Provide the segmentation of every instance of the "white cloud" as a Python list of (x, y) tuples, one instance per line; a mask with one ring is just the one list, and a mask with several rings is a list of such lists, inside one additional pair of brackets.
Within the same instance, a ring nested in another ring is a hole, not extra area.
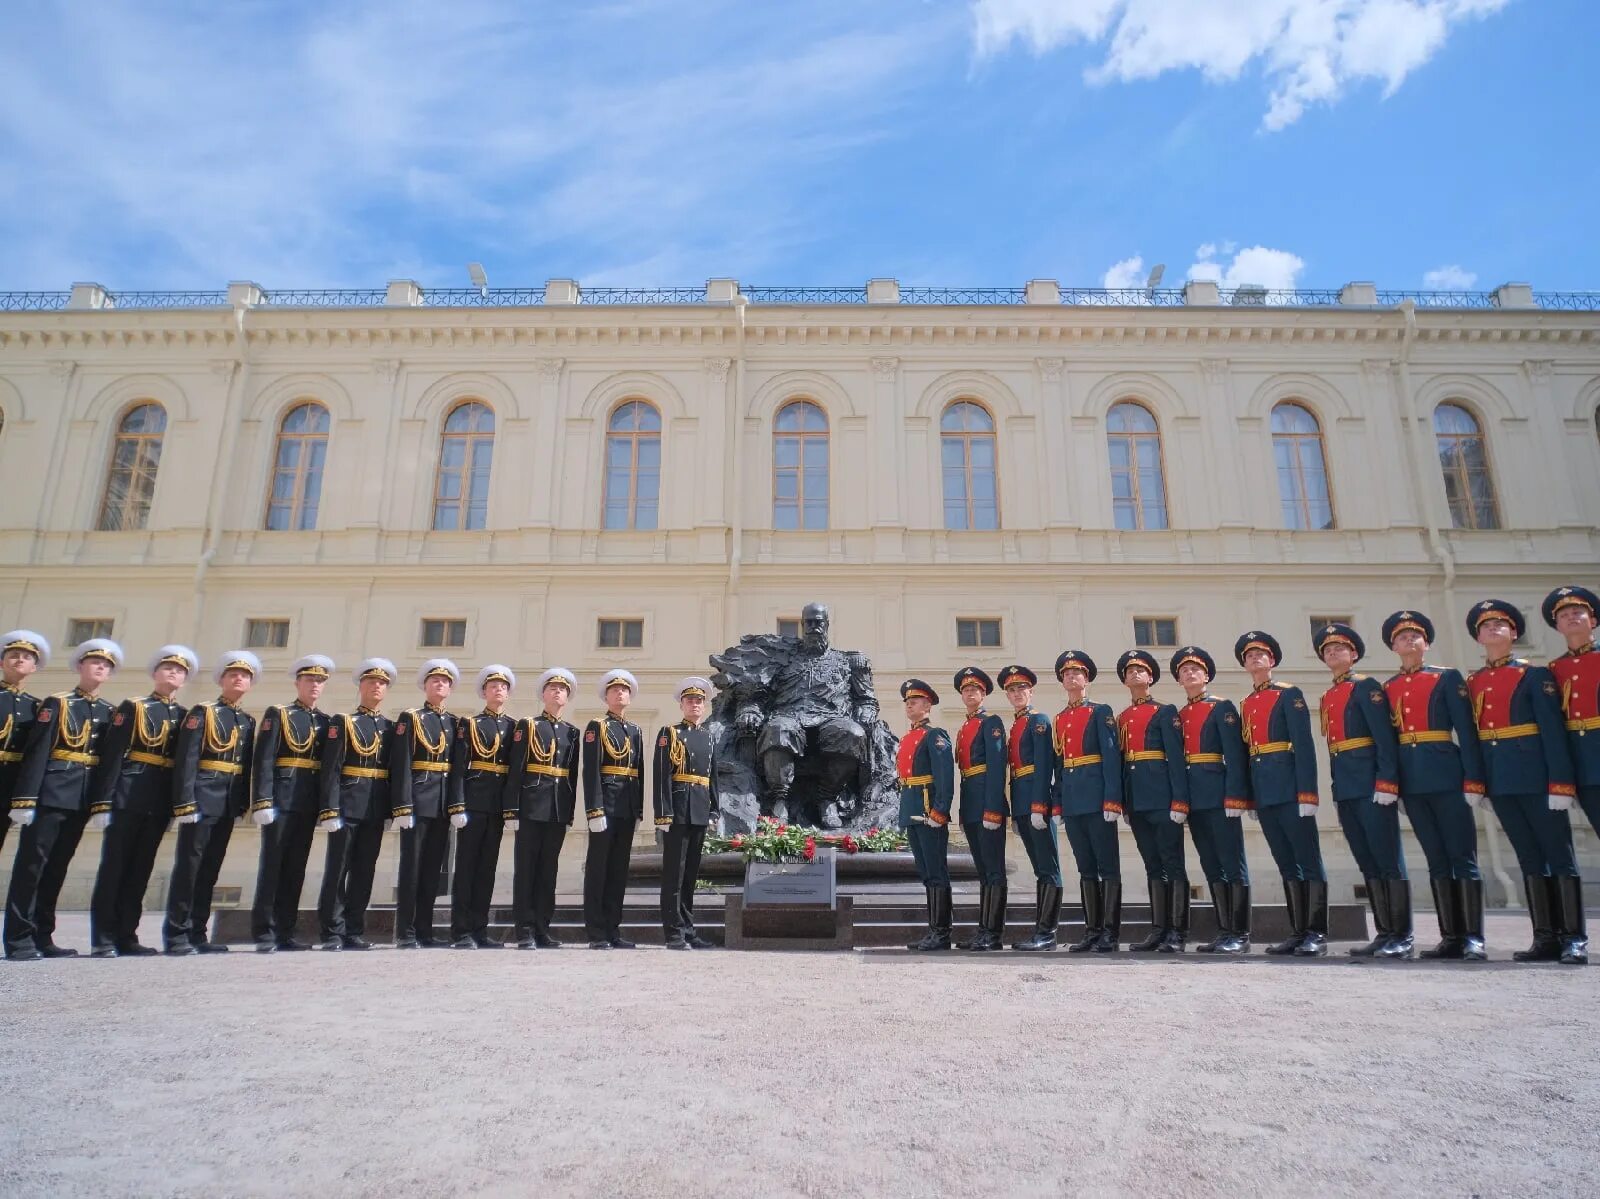
[(1143, 287), (1146, 280), (1143, 257), (1136, 255), (1113, 264), (1106, 272), (1103, 279), (1103, 287), (1109, 290), (1123, 290)]
[[(1293, 290), (1305, 265), (1304, 260), (1291, 252), (1258, 245), (1239, 250), (1226, 266), (1213, 260), (1205, 251), (1215, 251), (1216, 247), (1212, 242), (1199, 247), (1200, 260), (1190, 266), (1187, 277), (1192, 280), (1216, 282), (1226, 290), (1248, 284), (1262, 286), (1270, 290)], [(1233, 243), (1222, 243), (1231, 250)]]
[(1104, 47), (1104, 59), (1085, 73), (1089, 83), (1150, 79), (1172, 70), (1197, 69), (1211, 82), (1233, 82), (1257, 62), (1270, 86), (1263, 126), (1276, 131), (1298, 120), (1309, 104), (1337, 102), (1349, 85), (1363, 80), (1381, 81), (1386, 96), (1436, 53), (1456, 23), (1497, 13), (1511, 0), (1226, 0), (1225, 4), (1196, 0), (973, 0), (973, 36), (979, 57), (1001, 54), (1015, 41), (1036, 55), (1081, 42)]
[(1456, 264), (1450, 264), (1427, 271), (1423, 277), (1423, 287), (1428, 290), (1447, 291), (1463, 291), (1472, 289), (1477, 282), (1477, 274)]

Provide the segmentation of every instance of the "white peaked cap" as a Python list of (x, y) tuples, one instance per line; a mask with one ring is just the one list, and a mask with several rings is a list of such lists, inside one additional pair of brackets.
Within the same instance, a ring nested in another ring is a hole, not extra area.
[(229, 669), (244, 669), (249, 671), (253, 678), (258, 678), (262, 672), (262, 665), (257, 655), (248, 650), (231, 650), (221, 655), (213, 672), (215, 681), (220, 685), (223, 676)]
[(507, 683), (509, 689), (514, 691), (516, 684), (516, 676), (510, 667), (503, 664), (496, 663), (487, 665), (481, 669), (477, 676), (476, 685), (481, 697), (484, 693), (487, 682), (496, 679), (500, 679)]
[(607, 692), (612, 685), (619, 682), (628, 686), (634, 698), (638, 697), (639, 690), (637, 680), (631, 672), (621, 668), (614, 668), (603, 674), (598, 692), (603, 703)]
[(417, 684), (420, 690), (424, 687), (427, 679), (437, 674), (441, 674), (449, 678), (453, 686), (460, 682), (460, 672), (454, 662), (445, 658), (434, 658), (425, 661), (419, 669), (417, 676)]
[(353, 680), (358, 686), (363, 679), (369, 676), (381, 677), (385, 681), (392, 684), (397, 676), (397, 669), (391, 660), (381, 657), (370, 657), (363, 660), (352, 673)]
[(124, 661), (123, 649), (116, 642), (106, 638), (92, 638), (81, 643), (75, 647), (71, 659), (71, 664), (74, 669), (85, 659), (94, 656), (105, 658), (112, 662), (114, 669), (120, 669)]
[(189, 647), (179, 644), (170, 644), (161, 646), (149, 660), (148, 673), (152, 674), (162, 665), (169, 662), (182, 665), (191, 677), (199, 671), (199, 661), (196, 652)]
[(20, 649), (31, 650), (35, 655), (41, 668), (48, 665), (51, 651), (49, 641), (42, 635), (28, 629), (18, 629), (6, 633), (0, 644), (0, 654), (12, 649)]

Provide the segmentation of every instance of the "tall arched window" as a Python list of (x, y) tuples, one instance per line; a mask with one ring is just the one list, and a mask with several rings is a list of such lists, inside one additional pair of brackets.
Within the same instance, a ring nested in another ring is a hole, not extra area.
[(1446, 402), (1435, 406), (1434, 421), (1438, 450), (1450, 510), (1454, 527), (1466, 529), (1498, 529), (1499, 525), (1497, 502), (1489, 467), (1484, 437), (1476, 418), (1464, 407), (1455, 403)]
[(1167, 515), (1159, 428), (1153, 415), (1141, 404), (1125, 401), (1114, 405), (1108, 413), (1107, 423), (1113, 504), (1114, 526), (1119, 529), (1167, 529)]
[(330, 417), (325, 407), (315, 402), (301, 402), (286, 413), (280, 425), (274, 462), (274, 470), (264, 525), (267, 530), (308, 530), (316, 528)]
[(952, 530), (994, 530), (998, 528), (998, 501), (994, 423), (988, 410), (972, 401), (956, 401), (946, 408), (941, 419), (941, 458), (946, 528)]
[(494, 437), (494, 413), (485, 403), (468, 401), (459, 404), (448, 413), (444, 423), (437, 474), (432, 526), (434, 530), (479, 530), (485, 528)]
[(629, 401), (617, 406), (609, 419), (606, 446), (604, 505), (604, 528), (612, 530), (654, 530), (657, 526), (660, 468), (660, 415), (652, 405), (643, 401)]
[(780, 530), (819, 530), (828, 528), (829, 478), (829, 443), (827, 416), (817, 404), (807, 401), (794, 401), (783, 406), (777, 414), (774, 427), (773, 528)]
[(1280, 492), (1282, 518), (1287, 529), (1328, 529), (1335, 526), (1320, 426), (1315, 416), (1301, 404), (1283, 401), (1273, 409), (1271, 419), (1273, 447)]
[(143, 530), (146, 526), (159, 464), (166, 421), (165, 411), (159, 403), (146, 402), (137, 405), (125, 413), (120, 422), (115, 440), (97, 527), (101, 530)]

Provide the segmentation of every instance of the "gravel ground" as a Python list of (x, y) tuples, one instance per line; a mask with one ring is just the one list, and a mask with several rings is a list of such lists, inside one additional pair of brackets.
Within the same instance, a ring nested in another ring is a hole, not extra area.
[[(1600, 1093), (1600, 971), (1575, 968), (1326, 962), (1068, 959), (1065, 955), (952, 955), (594, 952), (572, 947), (558, 953), (394, 952), (0, 964), (1, 1059), (0, 1194), (230, 1194), (879, 1195), (1594, 1193)], [(1497, 957), (1522, 940), (1525, 924), (1512, 919), (1490, 937)], [(66, 918), (61, 943), (86, 945), (81, 916)]]

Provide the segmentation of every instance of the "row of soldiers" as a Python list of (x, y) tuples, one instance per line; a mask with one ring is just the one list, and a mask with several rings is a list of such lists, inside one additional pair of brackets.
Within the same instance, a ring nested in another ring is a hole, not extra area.
[[(1013, 709), (1010, 728), (982, 706), (995, 687), (986, 671), (970, 665), (953, 676), (967, 715), (955, 739), (929, 722), (939, 696), (927, 682), (911, 678), (900, 688), (911, 728), (899, 746), (900, 814), (927, 893), (928, 931), (912, 950), (950, 949), (952, 896), (946, 855), (952, 815), (966, 835), (981, 881), (978, 931), (964, 949), (999, 950), (1006, 912), (1005, 831), (1009, 819), (1036, 875), (1035, 929), (1012, 949), (1054, 950), (1063, 890), (1055, 823), (1063, 824), (1078, 870), (1086, 932), (1067, 952), (1112, 952), (1120, 941), (1122, 891), (1116, 822), (1129, 823), (1148, 879), (1152, 930), (1134, 951), (1182, 953), (1190, 932), (1190, 894), (1182, 830), (1188, 827), (1208, 883), (1220, 931), (1197, 951), (1235, 955), (1249, 950), (1252, 904), (1241, 818), (1258, 819), (1283, 882), (1291, 933), (1267, 954), (1322, 957), (1328, 950), (1328, 890), (1316, 819), (1320, 793), (1310, 710), (1301, 690), (1272, 677), (1283, 656), (1276, 638), (1256, 629), (1237, 638), (1233, 654), (1253, 683), (1241, 706), (1210, 692), (1216, 664), (1205, 648), (1185, 645), (1167, 663), (1187, 697), (1181, 708), (1150, 697), (1162, 670), (1153, 655), (1137, 648), (1121, 655), (1116, 670), (1132, 701), (1119, 713), (1087, 697), (1097, 666), (1082, 650), (1065, 650), (1054, 665), (1068, 702), (1053, 718), (1034, 708), (1035, 672), (1022, 665), (1005, 666), (997, 682)], [(1487, 959), (1474, 809), (1487, 797), (1516, 854), (1534, 937), (1517, 961), (1587, 963), (1586, 920), (1569, 812), (1575, 799), (1600, 834), (1600, 598), (1581, 586), (1563, 586), (1545, 598), (1541, 614), (1569, 648), (1546, 668), (1512, 655), (1527, 626), (1516, 606), (1494, 598), (1472, 605), (1465, 622), (1486, 659), (1470, 676), (1426, 662), (1436, 629), (1421, 611), (1398, 610), (1382, 624), (1383, 642), (1399, 657), (1400, 669), (1384, 683), (1355, 671), (1366, 645), (1351, 625), (1334, 621), (1313, 631), (1313, 649), (1333, 676), (1318, 708), (1340, 826), (1364, 878), (1377, 935), (1348, 952), (1357, 957), (1406, 960), (1415, 954), (1411, 888), (1402, 849), (1398, 810), (1403, 806), (1425, 854), (1442, 937), (1424, 958), (1471, 961)]]
[[(318, 830), (326, 834), (324, 873), (317, 913), (322, 950), (367, 950), (366, 917), (383, 836), (392, 827), (400, 837), (394, 944), (405, 949), (439, 945), (433, 918), (451, 829), (457, 830), (449, 944), (458, 949), (501, 948), (489, 935), (490, 906), (503, 833), (514, 833), (514, 918), (519, 949), (559, 949), (552, 932), (559, 851), (581, 801), (588, 832), (583, 912), (590, 949), (634, 948), (620, 933), (633, 834), (644, 813), (645, 750), (641, 728), (626, 718), (638, 681), (622, 668), (604, 673), (598, 690), (607, 711), (581, 731), (564, 716), (578, 680), (570, 670), (554, 666), (539, 677), (540, 715), (515, 721), (504, 711), (517, 677), (504, 664), (485, 666), (476, 679), (484, 710), (467, 718), (445, 710), (461, 674), (449, 659), (431, 659), (417, 673), (424, 702), (391, 720), (381, 710), (398, 670), (387, 658), (368, 658), (353, 673), (359, 704), (353, 712), (329, 716), (317, 705), (336, 664), (325, 655), (307, 654), (291, 667), (296, 699), (269, 707), (258, 722), (240, 705), (263, 671), (257, 656), (245, 649), (224, 654), (214, 668), (219, 697), (185, 709), (176, 694), (200, 669), (193, 649), (164, 645), (149, 662), (153, 689), (114, 708), (98, 693), (124, 659), (117, 643), (99, 637), (77, 645), (70, 661), (79, 678), (75, 689), (37, 701), (22, 686), (48, 660), (51, 647), (37, 632), (7, 633), (0, 651), (0, 798), (10, 809), (0, 833), (21, 826), (2, 931), (6, 958), (24, 961), (77, 955), (54, 941), (58, 895), (85, 827), (104, 832), (90, 915), (92, 957), (155, 954), (136, 934), (162, 836), (174, 820), (179, 828), (162, 930), (163, 950), (174, 957), (227, 951), (207, 936), (213, 893), (235, 823), (247, 817), (262, 831), (251, 930), (259, 953), (309, 949), (294, 937), (307, 864)], [(660, 730), (654, 753), (653, 815), (664, 851), (660, 908), (667, 945), (677, 949), (714, 947), (695, 930), (692, 901), (706, 829), (718, 812), (713, 745), (703, 724), (711, 683), (691, 676), (676, 689), (683, 720)]]

